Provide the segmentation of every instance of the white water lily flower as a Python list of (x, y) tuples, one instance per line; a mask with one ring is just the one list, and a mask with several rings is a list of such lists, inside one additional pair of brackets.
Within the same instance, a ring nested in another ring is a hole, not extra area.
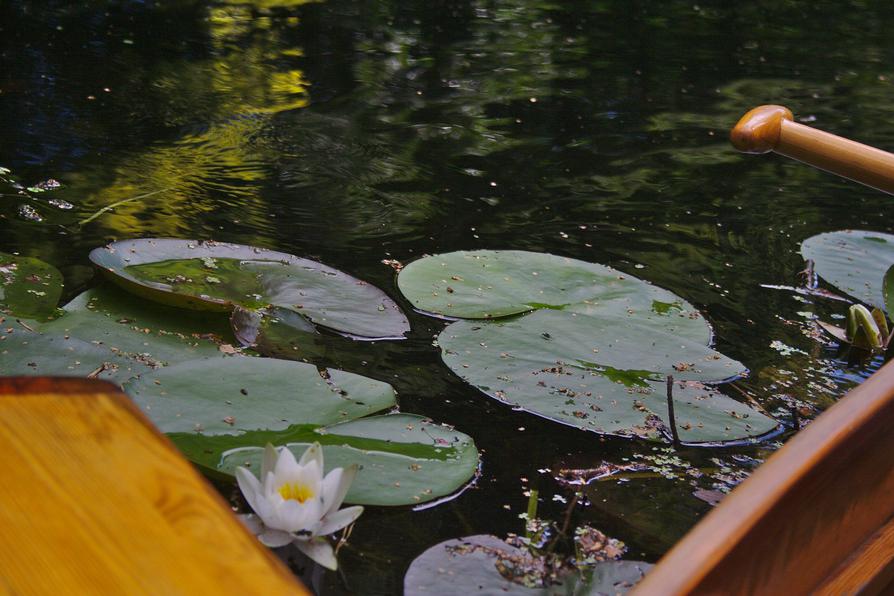
[(318, 442), (309, 447), (298, 461), (287, 447), (275, 448), (268, 443), (265, 450), (259, 479), (247, 469), (241, 466), (236, 469), (236, 476), (240, 489), (259, 520), (248, 518), (246, 522), (264, 544), (274, 548), (293, 543), (310, 558), (329, 569), (335, 569), (337, 564), (331, 544), (324, 537), (353, 523), (363, 511), (363, 506), (354, 506), (339, 510), (358, 467), (334, 468), (324, 478), (322, 448)]

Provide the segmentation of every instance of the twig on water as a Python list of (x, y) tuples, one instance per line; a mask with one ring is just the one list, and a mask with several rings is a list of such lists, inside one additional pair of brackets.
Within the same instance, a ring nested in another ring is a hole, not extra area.
[(77, 226), (82, 226), (94, 220), (105, 213), (125, 204), (165, 192), (173, 189), (169, 187), (164, 189), (154, 191), (126, 199), (119, 201), (103, 207), (88, 217), (77, 222)]
[(561, 528), (554, 538), (552, 539), (547, 547), (546, 554), (550, 555), (554, 552), (559, 541), (568, 538), (568, 534), (571, 524), (571, 519), (577, 504), (582, 494), (580, 491), (576, 491), (573, 497), (569, 503), (565, 513), (563, 524)]
[(673, 398), (673, 383), (674, 379), (673, 375), (668, 375), (667, 380), (667, 404), (669, 421), (672, 437), (674, 448), (680, 448), (680, 441), (676, 425)]
[(767, 415), (767, 416), (771, 416), (764, 406), (757, 401), (754, 397), (745, 390), (737, 385), (735, 382), (731, 382), (726, 385), (737, 391), (753, 406), (759, 411)]

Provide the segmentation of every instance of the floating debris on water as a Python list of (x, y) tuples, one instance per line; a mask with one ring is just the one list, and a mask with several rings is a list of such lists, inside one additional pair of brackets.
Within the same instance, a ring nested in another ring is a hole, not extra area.
[(60, 182), (54, 179), (50, 178), (45, 181), (40, 182), (32, 186), (27, 188), (28, 191), (34, 193), (40, 193), (60, 188), (62, 185)]
[(793, 354), (799, 354), (807, 356), (808, 355), (806, 351), (790, 346), (784, 343), (779, 340), (774, 340), (770, 343), (770, 347), (777, 351), (784, 356), (789, 356)]
[(25, 204), (21, 204), (18, 208), (18, 215), (23, 219), (30, 221), (39, 223), (43, 221), (43, 218), (38, 211), (29, 205)]
[(58, 209), (66, 210), (70, 210), (74, 208), (73, 204), (67, 201), (61, 199), (55, 198), (51, 198), (46, 201), (46, 203)]

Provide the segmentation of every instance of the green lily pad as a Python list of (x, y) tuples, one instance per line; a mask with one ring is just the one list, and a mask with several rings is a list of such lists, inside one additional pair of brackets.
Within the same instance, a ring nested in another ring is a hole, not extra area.
[(236, 306), (255, 310), (271, 306), (292, 310), (306, 317), (315, 324), (349, 335), (370, 338), (401, 338), (409, 329), (409, 323), (397, 305), (379, 289), (347, 274), (314, 261), (275, 251), (236, 244), (169, 239), (138, 239), (118, 242), (93, 250), (90, 259), (115, 282), (138, 295), (169, 305), (197, 310), (231, 311)]
[[(346, 498), (347, 502), (374, 505), (396, 505), (419, 504), (451, 494), (466, 485), (478, 470), (478, 453), (473, 440), (469, 436), (416, 415), (392, 414), (370, 417), (326, 427), (296, 427), (282, 433), (256, 433), (253, 438), (255, 445), (271, 442), (277, 445), (285, 444), (299, 457), (314, 440), (322, 444), (327, 469), (359, 463), (360, 469)], [(233, 474), (236, 466), (247, 465), (252, 469), (259, 469), (263, 451), (262, 447), (252, 446), (227, 450), (214, 464), (217, 469), (228, 474)], [(183, 445), (183, 436), (171, 435), (176, 444)]]
[(883, 297), (885, 304), (885, 311), (890, 314), (894, 315), (894, 264), (886, 272), (883, 281)]
[(548, 586), (529, 587), (512, 581), (502, 576), (498, 568), (513, 568), (526, 559), (526, 552), (490, 535), (475, 535), (463, 538), (444, 541), (428, 549), (412, 562), (404, 578), (404, 593), (409, 594), (425, 594), (435, 596), (450, 596), (461, 593), (492, 594), (523, 596), (555, 596), (614, 595), (627, 592), (640, 581), (653, 565), (636, 561), (605, 561), (596, 564), (582, 574), (568, 572), (561, 576), (558, 583)]
[(163, 433), (199, 432), (207, 436), (222, 434), (232, 435), (253, 431), (275, 431), (284, 430), (296, 424), (326, 425), (358, 418), (395, 406), (396, 402), (393, 388), (386, 383), (343, 371), (331, 369), (319, 370), (314, 365), (284, 360), (245, 357), (241, 358), (192, 360), (146, 373), (126, 383), (124, 389)]
[(110, 380), (125, 378), (151, 370), (151, 366), (124, 354), (114, 354), (105, 348), (79, 338), (62, 334), (44, 333), (36, 330), (34, 322), (29, 322), (26, 327), (21, 325), (5, 325), (0, 331), (0, 369), (3, 375), (17, 376), (71, 376), (100, 378)]
[(675, 294), (607, 266), (549, 254), (511, 250), (480, 250), (455, 252), (422, 258), (407, 265), (399, 274), (398, 285), (402, 293), (420, 310), (444, 316), (468, 319), (490, 319), (539, 310), (559, 310), (591, 315), (623, 315), (648, 321), (655, 327), (707, 344), (712, 336), (710, 326), (693, 306)]
[(83, 293), (74, 299), (61, 310), (61, 316), (49, 322), (28, 321), (0, 328), (0, 371), (7, 375), (91, 376), (121, 383), (134, 376), (174, 363), (197, 358), (228, 358), (221, 351), (214, 332), (229, 333), (226, 326), (202, 316), (185, 318), (176, 311), (140, 301), (111, 288), (96, 288)]
[[(780, 425), (776, 420), (749, 406), (724, 395), (714, 388), (695, 381), (675, 381), (673, 389), (674, 417), (678, 435), (681, 441), (688, 444), (709, 443), (723, 443), (764, 436), (780, 429)], [(662, 431), (665, 437), (669, 431), (669, 417), (667, 409), (667, 396), (666, 383), (650, 383), (648, 393), (639, 394), (636, 398), (651, 412), (659, 416), (664, 424)]]
[[(444, 362), (463, 379), (495, 399), (555, 421), (602, 434), (632, 435), (655, 439), (668, 435), (665, 380), (670, 374), (680, 381), (721, 382), (748, 372), (742, 364), (724, 356), (702, 344), (657, 329), (625, 316), (586, 316), (573, 313), (542, 310), (520, 317), (495, 322), (457, 321), (445, 328), (438, 338)], [(762, 414), (732, 400), (688, 383), (676, 388), (675, 405), (680, 404), (676, 424), (683, 440), (712, 442), (755, 437), (775, 429), (776, 422)]]
[(299, 334), (317, 334), (316, 328), (302, 315), (287, 309), (273, 307), (260, 310), (251, 310), (236, 306), (230, 316), (230, 322), (234, 335), (243, 346), (257, 346), (259, 342), (263, 342), (267, 334), (266, 330), (273, 325), (287, 327), (293, 332)]
[(868, 231), (852, 230), (843, 230), (816, 235), (804, 240), (801, 246), (801, 253), (805, 259), (812, 259), (815, 264), (815, 270), (818, 275), (835, 287), (862, 302), (881, 309), (886, 308), (883, 292), (883, 281), (887, 272), (894, 262), (894, 235)]
[(41, 320), (49, 318), (56, 314), (56, 307), (62, 292), (63, 278), (60, 272), (54, 267), (36, 258), (16, 256), (0, 252), (0, 311), (19, 317)]

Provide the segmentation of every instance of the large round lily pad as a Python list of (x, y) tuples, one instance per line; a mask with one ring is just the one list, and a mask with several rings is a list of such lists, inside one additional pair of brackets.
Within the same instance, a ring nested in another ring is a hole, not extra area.
[(894, 235), (876, 232), (855, 230), (843, 230), (816, 235), (806, 239), (801, 246), (801, 252), (805, 259), (812, 259), (815, 264), (815, 271), (822, 278), (842, 291), (862, 302), (881, 309), (885, 309), (885, 302), (883, 294), (883, 281), (886, 273), (894, 262)]
[[(478, 470), (478, 453), (473, 440), (469, 436), (416, 415), (391, 414), (364, 418), (328, 427), (314, 428), (294, 428), (277, 436), (274, 444), (285, 444), (299, 457), (314, 440), (322, 444), (327, 469), (358, 463), (361, 468), (346, 498), (347, 502), (376, 505), (395, 505), (418, 504), (451, 494), (467, 484)], [(232, 475), (236, 466), (245, 465), (258, 470), (264, 449), (258, 447), (229, 449), (215, 465), (221, 471)], [(179, 435), (172, 435), (175, 442), (182, 446)]]
[(435, 596), (451, 596), (455, 594), (476, 594), (524, 596), (554, 596), (615, 595), (625, 593), (639, 582), (653, 565), (636, 561), (605, 561), (596, 564), (582, 574), (570, 571), (560, 578), (559, 582), (549, 586), (530, 587), (506, 578), (500, 573), (499, 568), (509, 569), (524, 565), (529, 555), (524, 551), (490, 535), (476, 535), (463, 538), (444, 541), (428, 549), (413, 561), (404, 578), (404, 593), (408, 596), (426, 595)]
[(512, 250), (480, 250), (454, 252), (422, 258), (407, 265), (399, 274), (398, 285), (402, 293), (420, 310), (444, 316), (469, 319), (490, 319), (542, 309), (557, 310), (599, 315), (621, 315), (641, 319), (665, 330), (707, 344), (712, 334), (709, 325), (693, 306), (675, 294), (607, 266), (549, 254)]
[(153, 300), (183, 308), (230, 311), (237, 306), (249, 309), (259, 309), (269, 306), (290, 309), (303, 315), (316, 324), (342, 333), (369, 338), (401, 338), (409, 329), (408, 321), (397, 305), (378, 288), (338, 270), (314, 261), (271, 250), (234, 244), (171, 239), (138, 239), (118, 242), (93, 250), (90, 259), (114, 281), (130, 291)]
[(177, 311), (135, 299), (114, 289), (96, 288), (83, 293), (61, 309), (61, 315), (49, 322), (27, 321), (0, 327), (0, 371), (7, 375), (89, 376), (121, 382), (139, 374), (151, 371), (171, 363), (200, 358), (230, 358), (220, 351), (220, 337), (229, 331), (225, 321), (212, 321), (203, 316), (181, 317)]
[[(544, 310), (516, 318), (492, 322), (457, 321), (445, 328), (438, 338), (444, 362), (458, 375), (488, 395), (513, 406), (580, 429), (607, 434), (634, 435), (653, 439), (668, 435), (665, 380), (669, 374), (682, 381), (721, 382), (746, 373), (746, 367), (700, 343), (659, 330), (623, 316), (592, 316)], [(715, 442), (758, 436), (776, 428), (776, 422), (754, 410), (690, 382), (676, 387), (677, 424), (682, 440)]]
[(163, 433), (199, 432), (204, 435), (237, 434), (253, 431), (280, 431), (297, 424), (320, 426), (351, 420), (396, 406), (395, 392), (389, 384), (358, 375), (334, 369), (319, 370), (311, 364), (268, 358), (243, 358), (192, 360), (146, 373), (126, 383), (124, 389)]
[(28, 319), (47, 319), (56, 314), (56, 307), (63, 288), (63, 277), (55, 267), (36, 258), (16, 256), (0, 252), (0, 314), (3, 312)]

